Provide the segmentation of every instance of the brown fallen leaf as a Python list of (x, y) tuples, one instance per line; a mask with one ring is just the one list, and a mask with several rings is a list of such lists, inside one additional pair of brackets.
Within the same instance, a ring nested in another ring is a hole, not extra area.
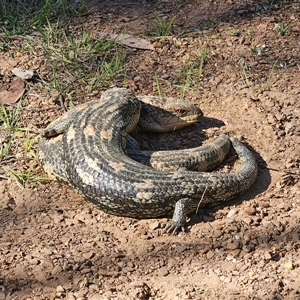
[(0, 101), (4, 104), (12, 104), (17, 102), (20, 97), (22, 97), (23, 94), (25, 90), (24, 87), (24, 81), (20, 78), (17, 77), (13, 79), (8, 90), (0, 91)]
[(101, 38), (105, 38), (110, 40), (114, 40), (119, 43), (126, 46), (133, 48), (147, 50), (154, 50), (152, 43), (142, 38), (136, 37), (132, 35), (128, 34), (117, 34), (101, 33), (96, 34)]

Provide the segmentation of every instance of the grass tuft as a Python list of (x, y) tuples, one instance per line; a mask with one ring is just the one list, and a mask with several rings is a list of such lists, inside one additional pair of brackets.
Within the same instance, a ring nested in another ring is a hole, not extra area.
[(25, 188), (28, 183), (32, 187), (37, 184), (41, 181), (51, 180), (48, 178), (40, 177), (35, 175), (34, 168), (35, 170), (35, 165), (36, 164), (32, 163), (27, 170), (22, 170), (16, 171), (9, 168), (5, 168), (6, 173), (11, 179), (15, 181), (17, 185), (21, 188)]
[(50, 21), (52, 22), (61, 18), (72, 12), (73, 15), (75, 11), (71, 9), (71, 7), (67, 5), (67, 1), (63, 0), (53, 0), (37, 1), (32, 0), (22, 1), (1, 0), (0, 3), (0, 19), (4, 21), (2, 21), (0, 27), (7, 35), (14, 34), (26, 34), (33, 30), (36, 27), (44, 26)]
[(156, 14), (154, 14), (155, 19), (153, 20), (155, 21), (150, 20), (150, 29), (147, 30), (146, 33), (147, 34), (154, 37), (160, 38), (169, 36), (173, 35), (172, 30), (172, 28), (176, 19), (176, 16), (173, 16), (170, 21), (165, 21), (162, 17)]
[(277, 32), (282, 36), (286, 35), (287, 34), (290, 27), (291, 26), (286, 26), (282, 23), (278, 23), (280, 24), (277, 24), (276, 29)]
[[(57, 23), (55, 24), (48, 22), (46, 26), (37, 29), (44, 41), (42, 45), (43, 50), (48, 59), (52, 62), (52, 72), (53, 76), (51, 82), (49, 82), (49, 87), (60, 92), (67, 92), (66, 87), (73, 88), (72, 83), (79, 82), (83, 83), (86, 87), (87, 92), (91, 92), (94, 88), (99, 88), (109, 82), (114, 78), (123, 76), (125, 72), (124, 65), (126, 57), (125, 52), (114, 40), (110, 41), (103, 38), (96, 38), (92, 37), (91, 33), (87, 31), (83, 31), (75, 36), (69, 33)], [(65, 73), (69, 74), (66, 77)]]
[(253, 89), (253, 91), (269, 91), (282, 77), (285, 71), (285, 69), (281, 70), (279, 74), (275, 74), (275, 67), (279, 65), (277, 59), (272, 65), (269, 71), (268, 77), (266, 80), (266, 82), (259, 86), (252, 84), (254, 83), (250, 80), (250, 76), (251, 76), (248, 72), (249, 68), (248, 70), (246, 63), (244, 61), (240, 61), (240, 65), (242, 72), (242, 76), (245, 83), (248, 87)]
[(178, 85), (174, 85), (177, 87), (181, 89), (180, 96), (182, 100), (184, 98), (187, 91), (193, 89), (197, 89), (200, 82), (202, 78), (204, 70), (205, 61), (207, 57), (207, 49), (206, 49), (202, 51), (197, 51), (195, 57), (189, 59), (183, 67), (181, 74), (182, 84)]
[(20, 106), (21, 108), (21, 102), (19, 102), (17, 106), (14, 108), (10, 110), (7, 108), (1, 102), (0, 105), (0, 128), (2, 137), (0, 136), (1, 140), (0, 147), (0, 160), (2, 160), (7, 154), (11, 147), (13, 141), (18, 130), (18, 125)]

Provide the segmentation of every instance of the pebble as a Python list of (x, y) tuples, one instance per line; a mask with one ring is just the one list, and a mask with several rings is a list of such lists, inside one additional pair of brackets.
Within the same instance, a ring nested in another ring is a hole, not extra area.
[(161, 78), (166, 80), (166, 79), (170, 78), (170, 75), (168, 74), (164, 74), (160, 76)]
[(276, 124), (277, 121), (274, 116), (270, 114), (270, 115), (267, 116), (267, 122), (270, 124)]
[(65, 291), (64, 287), (60, 285), (58, 287), (57, 285), (56, 292), (60, 292), (61, 293)]
[(66, 295), (66, 300), (76, 300), (76, 298), (74, 296), (73, 292), (68, 292)]
[(92, 252), (86, 252), (82, 254), (83, 257), (88, 260), (94, 257), (95, 255), (95, 253), (91, 251)]
[(267, 250), (264, 254), (265, 259), (267, 260), (271, 260), (272, 258), (271, 254), (270, 254)]
[(293, 123), (291, 122), (287, 123), (285, 125), (285, 132), (288, 133), (292, 132), (292, 131), (294, 128), (295, 127)]
[(241, 254), (241, 249), (235, 249), (231, 251), (230, 250), (230, 254), (234, 257), (237, 258), (235, 257), (239, 256), (240, 252)]
[(214, 255), (214, 252), (210, 250), (209, 250), (206, 255), (207, 259), (211, 259)]
[(166, 268), (160, 268), (159, 270), (159, 274), (162, 276), (166, 276), (170, 273), (169, 272)]
[(222, 236), (223, 235), (223, 231), (219, 230), (215, 230), (213, 236), (214, 238), (218, 238)]
[(231, 218), (235, 215), (237, 211), (234, 209), (230, 209), (230, 210), (227, 215), (227, 218)]
[(92, 285), (89, 285), (89, 290), (97, 292), (99, 291), (99, 289), (98, 285), (94, 284), (90, 284)]
[(251, 207), (247, 207), (246, 206), (245, 211), (248, 215), (252, 216), (256, 214), (256, 209), (254, 207), (250, 206)]
[(74, 256), (73, 259), (75, 263), (83, 263), (85, 260), (85, 258), (81, 256)]
[(161, 227), (161, 225), (159, 221), (155, 221), (149, 224), (149, 229), (153, 230), (157, 229)]
[(40, 262), (37, 258), (33, 258), (28, 260), (29, 264), (34, 265), (36, 265), (40, 263)]
[(42, 248), (40, 252), (42, 253), (40, 254), (51, 255), (53, 253), (51, 249), (47, 248)]
[(294, 268), (293, 262), (291, 261), (287, 261), (289, 262), (285, 262), (283, 265), (284, 268), (288, 270), (293, 270)]
[(228, 250), (233, 250), (241, 248), (240, 247), (239, 243), (227, 243), (225, 248)]

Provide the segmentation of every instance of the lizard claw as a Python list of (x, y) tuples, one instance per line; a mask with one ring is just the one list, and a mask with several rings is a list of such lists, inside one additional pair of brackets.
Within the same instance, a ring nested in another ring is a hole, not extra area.
[(185, 230), (186, 217), (187, 213), (188, 205), (190, 200), (187, 198), (182, 198), (176, 202), (175, 208), (172, 220), (169, 224), (166, 225), (165, 229), (167, 233), (177, 234), (176, 233), (180, 230), (184, 232)]
[(179, 231), (185, 232), (185, 227), (181, 224), (179, 224), (173, 221), (171, 221), (171, 222), (167, 224), (165, 228), (165, 232), (173, 234), (175, 234)]

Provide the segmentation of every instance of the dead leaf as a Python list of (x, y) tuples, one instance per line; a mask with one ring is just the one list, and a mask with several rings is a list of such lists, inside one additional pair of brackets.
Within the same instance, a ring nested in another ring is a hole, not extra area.
[(154, 50), (152, 43), (142, 38), (136, 37), (132, 35), (128, 34), (114, 34), (102, 33), (98, 33), (98, 36), (102, 37), (100, 38), (105, 38), (111, 40), (117, 40), (115, 41), (123, 45), (133, 48), (147, 50)]
[(128, 34), (121, 34), (116, 37), (116, 41), (120, 43), (129, 47), (140, 49), (149, 50), (154, 50), (154, 48), (152, 44), (146, 40), (141, 38), (136, 37)]
[(18, 68), (13, 68), (12, 71), (12, 73), (18, 77), (19, 77), (24, 80), (28, 80), (32, 78), (34, 76), (34, 72), (31, 70), (25, 70)]
[(8, 90), (0, 91), (0, 101), (5, 104), (12, 104), (17, 102), (18, 100), (23, 94), (25, 90), (24, 87), (24, 81), (20, 78), (17, 77), (13, 79)]

